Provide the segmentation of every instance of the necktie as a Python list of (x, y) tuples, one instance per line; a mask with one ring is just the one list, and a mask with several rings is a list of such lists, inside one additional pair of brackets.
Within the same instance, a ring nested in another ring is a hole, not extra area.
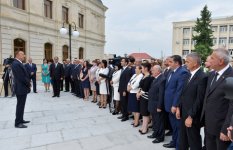
[(170, 76), (169, 74), (168, 82), (169, 82), (174, 72), (175, 71), (171, 71)]
[(219, 74), (217, 73), (219, 72), (215, 72), (215, 75), (212, 81), (210, 86), (214, 85), (217, 81), (217, 78)]

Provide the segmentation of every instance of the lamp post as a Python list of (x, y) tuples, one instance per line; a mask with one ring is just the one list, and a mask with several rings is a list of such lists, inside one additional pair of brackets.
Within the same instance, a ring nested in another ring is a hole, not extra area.
[[(69, 28), (67, 32), (67, 30), (64, 25), (65, 24), (63, 21), (63, 25), (61, 29), (60, 30), (60, 34), (62, 35), (66, 35), (67, 33), (68, 31), (69, 38), (69, 46), (70, 60), (72, 59), (71, 52), (71, 35), (76, 36), (74, 37), (78, 37), (80, 33), (78, 32), (76, 28), (76, 24), (74, 22), (68, 23), (68, 28)], [(74, 24), (74, 30), (72, 33), (72, 24)]]

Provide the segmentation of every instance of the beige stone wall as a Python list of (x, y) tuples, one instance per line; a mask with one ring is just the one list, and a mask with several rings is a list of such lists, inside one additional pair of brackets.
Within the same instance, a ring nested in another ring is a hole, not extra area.
[[(192, 44), (192, 34), (196, 34), (194, 33), (193, 33), (192, 29), (195, 25), (195, 20), (191, 21), (187, 21), (177, 22), (173, 22), (173, 33), (172, 50), (173, 54), (177, 54), (183, 56), (183, 50), (189, 50), (189, 54), (194, 48), (194, 44)], [(229, 42), (229, 38), (232, 37), (233, 37), (233, 31), (230, 31), (230, 27), (233, 26), (233, 15), (232, 17), (228, 17), (215, 19), (212, 20), (212, 26), (216, 26), (218, 30), (213, 33), (213, 37), (216, 38), (217, 42), (213, 47), (215, 50), (215, 48), (224, 47), (227, 49), (233, 49), (233, 44), (230, 44)], [(219, 42), (219, 38), (220, 38), (222, 37), (226, 38), (226, 43), (224, 44), (220, 44)], [(227, 26), (227, 31), (225, 32), (220, 32), (220, 26)], [(189, 34), (184, 34), (182, 30), (186, 28), (189, 28)], [(185, 45), (183, 42), (184, 39), (189, 39), (189, 44)]]
[[(103, 58), (104, 53), (105, 39), (105, 13), (107, 8), (99, 3), (95, 0), (51, 0), (53, 4), (53, 18), (51, 19), (44, 17), (44, 0), (26, 0), (26, 10), (23, 10), (13, 7), (13, 0), (5, 0), (0, 2), (0, 64), (2, 64), (3, 60), (9, 56), (14, 54), (14, 39), (19, 38), (23, 39), (26, 43), (26, 55), (27, 59), (31, 56), (33, 60), (38, 66), (38, 71), (40, 71), (40, 66), (44, 57), (44, 44), (48, 42), (53, 45), (53, 57), (58, 56), (62, 61), (62, 45), (69, 45), (69, 39), (68, 35), (62, 36), (60, 35), (59, 30), (62, 26), (62, 6), (69, 8), (69, 22), (75, 22), (78, 27), (78, 14), (81, 13), (84, 15), (84, 29), (77, 28), (81, 35), (78, 37), (72, 37), (72, 58), (79, 56), (79, 48), (82, 47), (84, 48), (84, 55), (85, 59)], [(66, 25), (67, 30), (69, 25)]]

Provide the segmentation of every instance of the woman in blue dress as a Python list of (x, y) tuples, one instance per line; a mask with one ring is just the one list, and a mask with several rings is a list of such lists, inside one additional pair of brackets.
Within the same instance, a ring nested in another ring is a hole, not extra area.
[(90, 88), (90, 83), (89, 78), (90, 74), (89, 63), (88, 61), (84, 61), (83, 67), (81, 71), (80, 76), (82, 84), (82, 88), (84, 92), (84, 100), (88, 100), (89, 99), (89, 95), (90, 91), (89, 92)]
[(46, 59), (43, 59), (43, 63), (41, 67), (42, 69), (41, 75), (42, 77), (42, 82), (44, 83), (45, 91), (46, 93), (48, 91), (49, 93), (50, 81), (50, 77), (49, 66)]

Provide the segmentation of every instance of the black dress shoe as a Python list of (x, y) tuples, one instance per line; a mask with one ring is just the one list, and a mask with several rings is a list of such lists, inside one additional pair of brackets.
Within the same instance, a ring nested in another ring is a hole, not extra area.
[(120, 120), (123, 122), (129, 120), (129, 118), (127, 117), (125, 117)]
[(146, 137), (150, 138), (148, 139), (153, 139), (157, 137), (153, 135), (153, 134)]
[(172, 136), (173, 132), (170, 130), (164, 135), (167, 136)]
[(56, 96), (59, 97), (60, 97), (60, 95)]
[(154, 143), (159, 143), (164, 141), (164, 139), (160, 139), (156, 138), (151, 142)]
[(122, 116), (120, 116), (116, 118), (120, 119), (123, 119), (125, 117)]
[(52, 96), (53, 98), (57, 96), (55, 95)]
[(15, 128), (27, 128), (27, 126), (26, 126), (21, 123), (22, 124), (15, 125)]
[(23, 120), (22, 122), (23, 124), (30, 123), (30, 121), (27, 121)]
[(115, 111), (111, 114), (114, 115), (120, 114), (118, 113), (120, 112)]
[(34, 93), (39, 93), (36, 91), (34, 91)]
[(166, 144), (163, 144), (163, 147), (170, 148), (176, 148), (176, 146), (174, 144), (170, 143)]

